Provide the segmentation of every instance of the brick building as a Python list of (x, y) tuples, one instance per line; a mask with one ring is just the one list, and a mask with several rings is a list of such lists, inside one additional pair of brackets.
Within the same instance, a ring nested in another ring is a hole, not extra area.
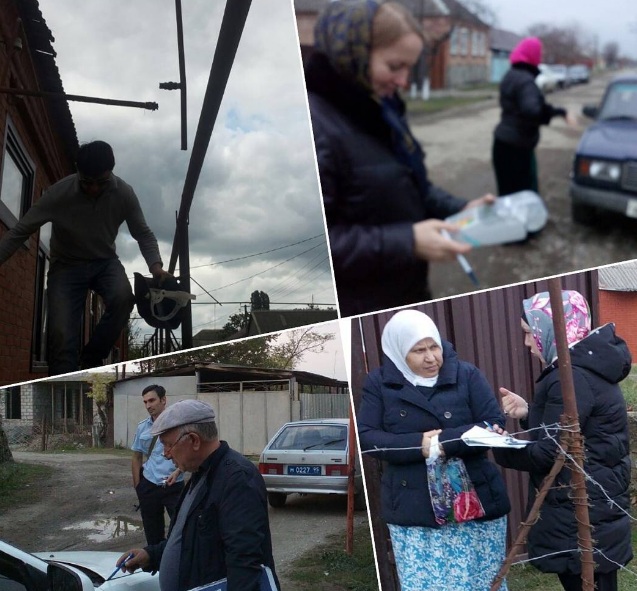
[(637, 261), (630, 261), (625, 263), (599, 269), (599, 300), (600, 324), (611, 322), (615, 323), (618, 335), (625, 339), (631, 352), (633, 360), (637, 360)]
[[(407, 7), (422, 24), (427, 41), (421, 61), (414, 70), (414, 81), (419, 87), (428, 77), (431, 89), (452, 88), (474, 83), (488, 82), (490, 74), (489, 26), (467, 9), (457, 0), (396, 0)], [(295, 0), (294, 2), (301, 52), (305, 56), (310, 52), (314, 42), (314, 25), (321, 10), (328, 4), (330, 0)]]

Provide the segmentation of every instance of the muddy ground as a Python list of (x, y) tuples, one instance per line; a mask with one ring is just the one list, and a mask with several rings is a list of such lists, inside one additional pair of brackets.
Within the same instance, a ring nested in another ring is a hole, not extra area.
[[(480, 281), (480, 288), (492, 287), (619, 262), (637, 257), (637, 221), (614, 215), (601, 215), (595, 228), (582, 226), (572, 222), (569, 192), (570, 174), (575, 150), (583, 132), (593, 122), (580, 115), (583, 105), (599, 103), (610, 75), (594, 78), (590, 83), (549, 94), (547, 100), (556, 106), (564, 107), (579, 117), (578, 128), (568, 127), (562, 118), (555, 118), (549, 126), (543, 126), (537, 154), (541, 193), (549, 211), (549, 221), (543, 232), (523, 245), (496, 246), (474, 249), (468, 256)], [(469, 106), (455, 108), (437, 115), (412, 118), (412, 129), (427, 151), (426, 160), (431, 178), (437, 184), (458, 196), (473, 198), (497, 190), (491, 163), (492, 132), (500, 117), (496, 91), (491, 98)], [(430, 282), (435, 298), (476, 290), (456, 262), (431, 265)]]
[[(129, 456), (103, 454), (14, 452), (14, 460), (46, 464), (55, 468), (51, 478), (43, 484), (43, 495), (39, 502), (14, 509), (0, 516), (0, 539), (28, 551), (93, 550), (125, 551), (130, 548), (145, 545), (139, 514), (134, 507), (137, 501), (131, 482), (131, 465)], [(275, 562), (286, 591), (294, 591), (294, 584), (285, 577), (293, 560), (324, 541), (331, 534), (344, 532), (346, 528), (346, 506), (344, 497), (293, 495), (282, 509), (270, 509), (270, 516)], [(356, 512), (355, 528), (367, 522), (367, 512)]]

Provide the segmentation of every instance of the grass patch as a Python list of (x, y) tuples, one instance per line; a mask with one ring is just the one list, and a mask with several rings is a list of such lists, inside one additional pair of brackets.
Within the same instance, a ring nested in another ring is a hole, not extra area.
[(443, 111), (451, 108), (483, 101), (491, 97), (485, 94), (484, 96), (455, 96), (431, 98), (427, 101), (421, 100), (415, 100), (411, 99), (407, 101), (407, 111), (409, 115), (417, 115), (428, 114)]
[[(557, 576), (558, 575), (542, 573), (528, 564), (522, 565), (514, 565), (509, 573), (507, 580), (509, 591), (564, 591)], [(637, 591), (637, 576), (631, 572), (620, 570), (618, 576), (618, 589), (621, 591)], [(633, 551), (637, 556), (637, 527), (633, 526), (632, 535), (632, 543)], [(634, 572), (637, 572), (637, 568), (630, 562), (626, 567)]]
[(11, 508), (35, 502), (41, 497), (42, 489), (38, 484), (42, 481), (48, 479), (53, 473), (54, 467), (13, 462), (0, 463), (0, 515)]
[(628, 377), (619, 384), (621, 388), (629, 411), (633, 411), (637, 410), (637, 364), (632, 366), (631, 371)]
[(378, 591), (378, 584), (370, 531), (368, 525), (362, 525), (355, 528), (354, 534), (353, 553), (350, 557), (345, 551), (346, 534), (341, 534), (330, 536), (327, 542), (313, 549), (296, 560), (288, 571), (288, 577), (298, 583), (296, 590), (302, 591)]

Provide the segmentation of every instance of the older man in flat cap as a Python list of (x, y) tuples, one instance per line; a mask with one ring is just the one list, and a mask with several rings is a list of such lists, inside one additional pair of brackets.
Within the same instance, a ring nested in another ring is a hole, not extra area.
[(158, 571), (161, 591), (186, 591), (227, 577), (227, 591), (259, 591), (263, 564), (271, 569), (276, 588), (280, 589), (274, 569), (265, 484), (256, 467), (241, 454), (229, 448), (227, 442), (219, 440), (214, 411), (208, 404), (197, 400), (184, 400), (169, 406), (154, 422), (151, 433), (159, 436), (166, 457), (172, 459), (179, 469), (193, 474), (180, 499), (167, 539), (158, 544), (128, 551), (119, 559), (118, 564), (124, 571), (132, 572), (139, 568), (149, 571)]

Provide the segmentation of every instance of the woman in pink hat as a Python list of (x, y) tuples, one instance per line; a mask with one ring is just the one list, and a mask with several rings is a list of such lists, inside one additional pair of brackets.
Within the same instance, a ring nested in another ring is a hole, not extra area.
[(535, 78), (538, 74), (542, 55), (542, 42), (536, 37), (523, 38), (510, 55), (511, 67), (501, 82), (500, 91), (501, 119), (494, 131), (493, 160), (499, 195), (505, 195), (524, 190), (538, 191), (537, 165), (534, 150), (539, 141), (539, 125), (548, 125), (553, 117), (558, 116), (564, 117), (570, 125), (575, 124), (575, 120), (565, 109), (554, 107), (546, 102), (541, 91), (535, 83)]

